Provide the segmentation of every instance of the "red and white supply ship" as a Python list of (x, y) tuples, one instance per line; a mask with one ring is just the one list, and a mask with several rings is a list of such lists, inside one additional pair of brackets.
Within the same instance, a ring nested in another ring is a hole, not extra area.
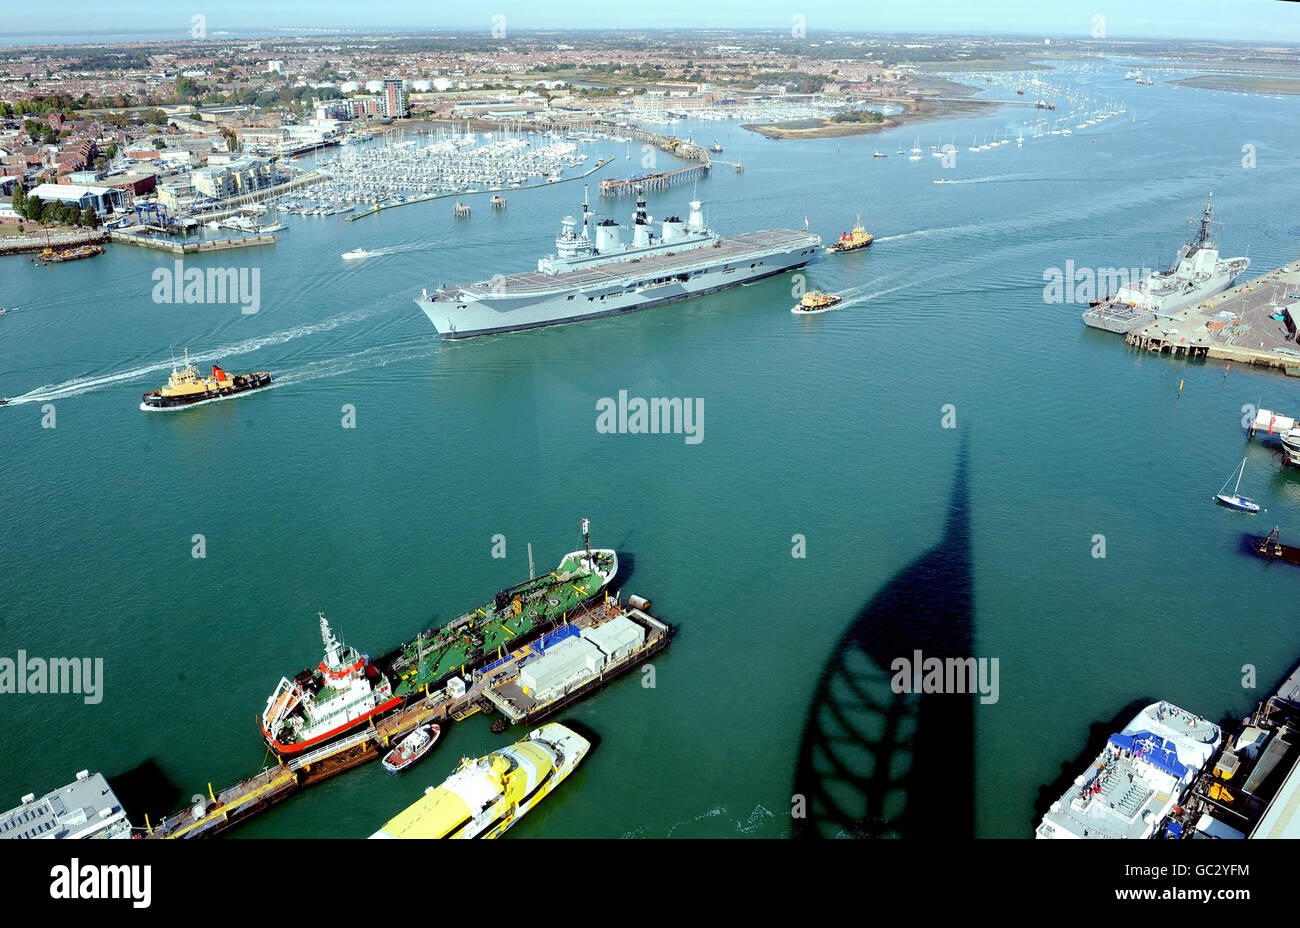
[(262, 731), (269, 746), (280, 755), (294, 755), (341, 735), (396, 707), (402, 699), (394, 694), (389, 680), (371, 660), (335, 637), (324, 614), (319, 615), (325, 657), (316, 668), (303, 670), (292, 679), (282, 678), (268, 701), (262, 717)]

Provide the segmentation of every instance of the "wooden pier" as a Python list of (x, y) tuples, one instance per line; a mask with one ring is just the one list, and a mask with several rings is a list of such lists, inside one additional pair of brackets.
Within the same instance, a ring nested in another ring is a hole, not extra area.
[[(303, 755), (281, 758), (278, 764), (216, 794), (209, 783), (207, 799), (195, 802), (154, 826), (146, 822), (148, 838), (195, 838), (216, 836), (307, 787), (382, 756), (394, 742), (425, 723), (461, 721), (481, 711), (496, 712), (486, 692), (518, 677), (522, 662), (536, 655), (532, 642), (496, 660), (489, 654), (482, 664), (464, 675), (469, 685), (461, 698), (451, 698), (444, 689), (428, 692), (359, 731)], [(666, 646), (668, 634), (650, 643), (636, 660), (621, 664), (614, 673), (584, 682), (562, 700), (563, 705), (595, 691)], [(609, 598), (568, 618), (568, 624), (584, 628), (601, 623), (629, 610), (615, 598)]]
[(706, 175), (711, 167), (707, 162), (673, 171), (657, 173), (625, 179), (607, 179), (600, 181), (599, 194), (604, 197), (614, 197), (632, 193), (640, 189), (649, 192), (661, 190), (682, 182), (696, 180)]

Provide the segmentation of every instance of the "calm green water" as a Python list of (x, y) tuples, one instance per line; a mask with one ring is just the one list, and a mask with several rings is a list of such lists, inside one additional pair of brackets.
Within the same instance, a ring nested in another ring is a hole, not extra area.
[[(40, 270), (15, 257), (0, 261), (0, 304), (25, 308), (0, 319), (0, 394), (26, 400), (0, 410), (0, 653), (104, 658), (104, 702), (86, 707), (78, 696), (3, 695), (0, 806), (60, 785), (85, 766), (113, 776), (152, 759), (185, 798), (257, 771), (266, 759), (254, 720), (279, 677), (319, 660), (318, 609), (349, 642), (374, 654), (526, 577), (529, 540), (541, 568), (577, 546), (579, 518), (634, 563), (624, 590), (649, 597), (680, 636), (656, 661), (657, 688), (626, 678), (562, 715), (597, 733), (599, 744), (568, 784), (514, 829), (515, 836), (785, 836), (797, 748), (812, 686), (861, 605), (941, 536), (959, 441), (969, 440), (976, 654), (1000, 659), (1000, 702), (976, 708), (977, 835), (1028, 836), (1038, 789), (1082, 750), (1089, 726), (1136, 699), (1166, 698), (1213, 717), (1243, 712), (1261, 695), (1240, 686), (1247, 662), (1267, 688), (1300, 653), (1300, 630), (1288, 605), (1300, 575), (1238, 554), (1243, 529), (1299, 528), (1300, 479), (1240, 430), (1243, 403), (1300, 410), (1300, 388), (1280, 376), (1141, 356), (1079, 322), (1080, 306), (1044, 304), (1042, 272), (1052, 266), (1167, 266), (1213, 184), (1224, 254), (1248, 253), (1258, 272), (1298, 257), (1300, 193), (1294, 183), (1297, 102), (1124, 84), (1120, 67), (1075, 83), (1129, 102), (1129, 115), (1074, 134), (969, 155), (970, 135), (1019, 125), (1028, 109), (844, 140), (774, 143), (723, 122), (675, 127), (747, 163), (743, 176), (720, 170), (698, 186), (711, 223), (725, 233), (803, 223), (830, 239), (861, 216), (878, 238), (874, 248), (809, 268), (808, 284), (864, 297), (836, 313), (797, 319), (788, 277), (648, 312), (529, 333), (444, 345), (411, 301), (422, 287), (530, 268), (582, 192), (576, 184), (515, 193), (499, 214), (477, 196), (472, 219), (453, 221), (450, 200), (411, 206), (356, 222), (295, 217), (274, 248), (186, 260), (187, 266), (249, 265), (261, 269), (261, 309), (152, 303), (152, 271), (173, 257), (118, 245), (96, 260)], [(329, 781), (236, 831), (237, 836), (365, 836), (451, 770), (457, 759), (503, 743), (479, 716), (454, 728), (417, 772), (396, 780), (374, 765)], [(164, 381), (170, 347), (220, 359), (229, 370), (270, 369), (279, 385), (263, 394), (169, 416), (141, 413), (138, 395)], [(597, 434), (595, 401), (618, 394), (704, 398), (705, 437)], [(1270, 510), (1255, 520), (1210, 504), (1211, 496), (1245, 454), (1244, 489)], [(920, 131), (922, 146), (957, 140), (956, 169), (896, 156)], [(689, 187), (651, 196), (654, 216), (684, 213)], [(354, 265), (342, 251), (418, 245)], [(631, 199), (596, 206), (626, 221)], [(792, 535), (807, 536), (807, 559), (791, 558)], [(939, 427), (944, 404), (956, 406), (957, 429)], [(495, 533), (507, 537), (507, 559), (490, 557)], [(41, 428), (43, 403), (54, 404), (57, 428)], [(1246, 143), (1257, 146), (1257, 168), (1240, 166)], [(206, 536), (207, 558), (190, 557), (196, 533)], [(1107, 558), (1090, 556), (1096, 533), (1106, 535)], [(356, 428), (341, 427), (345, 403), (356, 407)]]

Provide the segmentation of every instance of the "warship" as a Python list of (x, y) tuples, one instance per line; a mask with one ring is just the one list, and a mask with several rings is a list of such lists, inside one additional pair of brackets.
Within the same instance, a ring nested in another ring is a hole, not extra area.
[(822, 244), (819, 235), (783, 229), (744, 233), (724, 238), (706, 226), (700, 200), (692, 200), (686, 222), (673, 215), (663, 221), (660, 234), (653, 231), (643, 191), (639, 191), (629, 240), (624, 240), (623, 227), (610, 218), (596, 221), (585, 196), (580, 217), (567, 216), (555, 241), (556, 252), (539, 259), (537, 270), (423, 292), (415, 301), (444, 339), (457, 339), (555, 325), (643, 309), (718, 291), (801, 267), (815, 258)]
[(440, 687), (464, 688), (466, 674), (501, 656), (507, 645), (514, 649), (541, 635), (602, 594), (618, 572), (618, 557), (613, 549), (591, 549), (588, 520), (582, 520), (584, 548), (567, 554), (554, 571), (498, 592), (493, 600), (440, 626), (424, 630), (413, 639), (375, 660), (347, 645), (335, 635), (325, 615), (318, 616), (325, 656), (318, 666), (281, 680), (271, 695), (260, 718), (261, 732), (268, 746), (280, 756), (295, 755), (334, 740)]
[(1211, 192), (1199, 220), (1188, 220), (1199, 224), (1196, 233), (1179, 251), (1174, 264), (1169, 270), (1152, 274), (1120, 288), (1112, 295), (1093, 302), (1083, 316), (1083, 321), (1089, 326), (1123, 334), (1151, 323), (1158, 316), (1168, 316), (1228, 289), (1251, 263), (1247, 257), (1222, 259), (1213, 239), (1213, 209)]

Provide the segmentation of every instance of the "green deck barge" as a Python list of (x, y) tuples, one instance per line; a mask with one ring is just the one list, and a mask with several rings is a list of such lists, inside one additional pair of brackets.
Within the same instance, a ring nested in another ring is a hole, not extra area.
[[(490, 602), (443, 625), (421, 632), (415, 639), (377, 660), (377, 666), (389, 676), (395, 696), (404, 698), (441, 686), (448, 678), (490, 660), (559, 622), (600, 595), (606, 584), (600, 574), (581, 565), (582, 553), (575, 552), (564, 559), (555, 571), (504, 590)], [(614, 552), (592, 551), (601, 572), (608, 572), (616, 563)]]

